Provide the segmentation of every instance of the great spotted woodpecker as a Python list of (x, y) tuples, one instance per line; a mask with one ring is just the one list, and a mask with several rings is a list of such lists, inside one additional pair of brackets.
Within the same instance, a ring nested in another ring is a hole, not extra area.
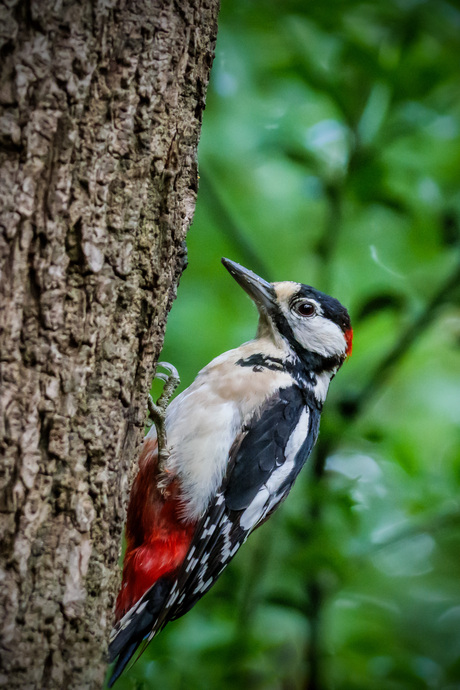
[(321, 412), (330, 381), (352, 350), (352, 330), (348, 312), (337, 300), (309, 286), (293, 282), (269, 283), (233, 261), (222, 259), (224, 266), (255, 303), (259, 312), (259, 324), (255, 339), (217, 357), (200, 372), (194, 382), (166, 408), (164, 439), (167, 445), (159, 454), (156, 432), (153, 425), (145, 440), (129, 502), (126, 530), (127, 547), (124, 561), (123, 580), (116, 606), (116, 622), (110, 639), (109, 658), (117, 661), (110, 680), (112, 686), (142, 641), (146, 644), (169, 622), (185, 614), (210, 588), (253, 530), (265, 522), (287, 495), (316, 442)]

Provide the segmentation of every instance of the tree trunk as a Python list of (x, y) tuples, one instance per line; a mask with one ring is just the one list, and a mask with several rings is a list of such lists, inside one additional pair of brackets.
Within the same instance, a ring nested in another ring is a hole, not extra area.
[(104, 680), (106, 644), (118, 580), (117, 560), (129, 485), (144, 425), (146, 402), (154, 365), (162, 344), (165, 320), (186, 260), (185, 236), (193, 215), (197, 187), (196, 148), (217, 27), (218, 0), (61, 0), (5, 0), (0, 7), (1, 76), (0, 81), (0, 197), (2, 201), (0, 245), (0, 360), (0, 445), (3, 463), (0, 478), (1, 688), (98, 688)]

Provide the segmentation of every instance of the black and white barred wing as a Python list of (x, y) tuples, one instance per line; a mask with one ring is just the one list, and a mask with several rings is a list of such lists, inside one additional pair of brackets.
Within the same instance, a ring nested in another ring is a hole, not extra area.
[(220, 488), (197, 529), (183, 565), (166, 601), (165, 611), (159, 618), (160, 627), (186, 613), (211, 587), (252, 531), (264, 521), (287, 495), (296, 477), (308, 456), (316, 439), (319, 423), (319, 411), (314, 407), (307, 405), (302, 390), (294, 386), (280, 391), (267, 401), (236, 440), (231, 449), (228, 470)]

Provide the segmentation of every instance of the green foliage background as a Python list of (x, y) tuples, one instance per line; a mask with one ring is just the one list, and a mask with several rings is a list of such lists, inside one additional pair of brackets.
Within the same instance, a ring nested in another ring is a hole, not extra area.
[(353, 355), (333, 382), (323, 415), (320, 442), (291, 495), (273, 519), (251, 537), (211, 592), (184, 618), (168, 626), (118, 684), (119, 690), (147, 688), (202, 690), (243, 688), (253, 690), (398, 690), (434, 688), (460, 689), (460, 317), (459, 303), (460, 133), (460, 10), (453, 2), (413, 0), (309, 0), (223, 0), (217, 49), (199, 153), (201, 183), (195, 220), (189, 236), (189, 260), (168, 325), (163, 359), (173, 362), (181, 372), (184, 388), (212, 357), (253, 337), (257, 318), (252, 304), (219, 263), (222, 255), (235, 259), (270, 280), (292, 280), (308, 283), (339, 298), (350, 310), (356, 335)]

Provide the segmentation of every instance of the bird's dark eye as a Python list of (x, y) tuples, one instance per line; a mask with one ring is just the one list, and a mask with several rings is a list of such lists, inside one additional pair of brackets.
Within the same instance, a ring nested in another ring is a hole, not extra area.
[(310, 317), (316, 314), (316, 310), (314, 305), (310, 302), (306, 301), (297, 302), (295, 306), (295, 311), (301, 316), (306, 317)]

